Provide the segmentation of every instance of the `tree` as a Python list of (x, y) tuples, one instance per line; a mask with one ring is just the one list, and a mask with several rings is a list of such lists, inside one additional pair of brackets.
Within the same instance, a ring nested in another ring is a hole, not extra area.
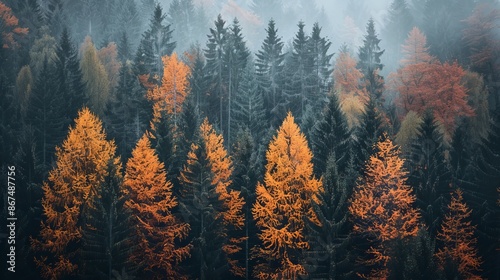
[(26, 118), (30, 99), (34, 85), (33, 77), (32, 74), (31, 69), (29, 65), (24, 65), (21, 69), (18, 74), (16, 80), (16, 102), (19, 110), (20, 110), (23, 120)]
[(159, 279), (166, 278), (177, 278), (181, 276), (176, 268), (176, 264), (190, 256), (191, 245), (179, 246), (175, 243), (187, 237), (190, 229), (189, 224), (182, 222), (172, 213), (172, 209), (177, 206), (178, 202), (172, 194), (172, 185), (166, 178), (164, 164), (160, 162), (150, 142), (146, 133), (138, 142), (132, 153), (132, 157), (128, 160), (124, 179), (125, 193), (128, 197), (125, 207), (130, 210), (133, 216), (132, 221), (134, 232), (136, 248), (130, 256), (130, 260), (145, 269), (143, 277), (153, 277)]
[[(264, 105), (266, 109), (266, 116), (270, 117), (271, 116), (276, 115), (278, 105), (281, 99), (281, 92), (282, 88), (281, 81), (281, 73), (283, 69), (284, 54), (283, 53), (283, 43), (281, 39), (277, 34), (278, 30), (275, 26), (275, 22), (271, 19), (266, 30), (267, 34), (263, 42), (260, 50), (256, 54), (256, 58), (255, 65), (256, 69), (258, 86), (260, 91), (264, 97)], [(276, 123), (274, 120), (270, 123)]]
[(390, 5), (387, 16), (385, 28), (383, 30), (384, 40), (387, 46), (387, 64), (395, 68), (399, 59), (401, 53), (400, 48), (403, 41), (407, 36), (408, 33), (414, 25), (413, 18), (408, 5), (408, 1), (404, 0), (393, 0)]
[(233, 168), (231, 159), (228, 155), (223, 143), (223, 137), (215, 132), (206, 117), (199, 129), (199, 141), (193, 143), (187, 157), (187, 161), (180, 175), (180, 180), (182, 188), (180, 201), (182, 210), (192, 229), (189, 238), (193, 244), (193, 253), (192, 265), (198, 269), (192, 274), (201, 279), (212, 279), (224, 276), (229, 277), (228, 272), (235, 276), (243, 276), (245, 272), (233, 255), (241, 251), (241, 242), (245, 239), (240, 232), (244, 225), (244, 216), (243, 209), (245, 202), (241, 196), (241, 192), (234, 189), (232, 181)]
[(78, 256), (81, 249), (82, 228), (84, 227), (83, 219), (87, 214), (93, 200), (97, 193), (97, 189), (109, 174), (108, 163), (116, 166), (114, 175), (119, 177), (121, 167), (120, 158), (115, 156), (116, 147), (113, 142), (107, 141), (101, 122), (89, 109), (83, 108), (79, 113), (74, 125), (70, 130), (66, 139), (61, 146), (56, 149), (56, 166), (50, 171), (48, 181), (42, 186), (43, 192), (42, 205), (44, 214), (42, 220), (39, 238), (32, 240), (32, 248), (41, 254), (34, 260), (41, 269), (41, 275), (45, 278), (56, 279), (73, 274), (79, 269)]
[(461, 189), (457, 189), (452, 194), (451, 202), (448, 207), (448, 213), (445, 217), (441, 226), (441, 230), (438, 232), (437, 239), (443, 244), (436, 254), (440, 268), (443, 271), (446, 278), (482, 279), (478, 274), (482, 260), (477, 254), (476, 244), (477, 240), (474, 236), (475, 225), (474, 227), (469, 220), (471, 212), (463, 200)]
[(102, 48), (97, 51), (97, 55), (103, 66), (107, 74), (108, 79), (108, 83), (112, 92), (118, 84), (119, 78), (119, 71), (122, 66), (118, 60), (117, 46), (114, 42), (110, 42), (107, 46)]
[(30, 67), (32, 68), (35, 78), (39, 74), (43, 66), (44, 61), (47, 60), (47, 63), (52, 67), (56, 58), (56, 39), (48, 34), (48, 30), (44, 29), (43, 35), (39, 38), (35, 40), (29, 52), (30, 60)]
[(365, 166), (365, 162), (374, 152), (374, 146), (382, 135), (385, 129), (379, 109), (376, 106), (375, 101), (371, 95), (364, 111), (362, 111), (360, 125), (356, 128), (355, 132), (355, 136), (356, 136), (354, 145), (356, 154), (355, 160), (358, 170)]
[(82, 57), (80, 63), (82, 74), (82, 78), (86, 85), (86, 97), (89, 101), (89, 107), (98, 115), (102, 116), (110, 97), (110, 88), (108, 76), (104, 67), (97, 55), (97, 52), (91, 38), (87, 36), (82, 46)]
[(334, 87), (336, 91), (340, 98), (340, 102), (342, 102), (347, 98), (351, 96), (355, 97), (362, 103), (366, 103), (368, 100), (367, 94), (364, 90), (359, 87), (361, 79), (364, 77), (360, 70), (356, 68), (356, 62), (354, 58), (353, 58), (345, 48), (340, 51), (335, 63), (335, 67), (333, 71), (333, 77), (335, 82)]
[(313, 95), (311, 98), (311, 104), (312, 106), (325, 104), (326, 96), (331, 85), (331, 75), (333, 70), (331, 67), (331, 59), (333, 54), (328, 53), (331, 43), (327, 38), (321, 36), (321, 31), (322, 29), (317, 22), (313, 26), (309, 42), (310, 52), (312, 60), (312, 71), (314, 75)]
[(376, 33), (373, 20), (371, 17), (366, 26), (366, 35), (364, 36), (363, 45), (359, 48), (358, 55), (359, 56), (358, 67), (363, 74), (363, 80), (364, 86), (369, 94), (372, 95), (378, 106), (381, 102), (381, 96), (384, 86), (384, 78), (377, 73), (382, 70), (384, 65), (381, 62), (380, 57), (384, 54), (385, 50), (380, 50), (379, 43), (381, 42)]
[(166, 17), (159, 3), (157, 3), (150, 21), (149, 29), (144, 32), (136, 54), (135, 63), (137, 75), (149, 75), (149, 81), (158, 84), (163, 74), (162, 57), (166, 55), (170, 56), (175, 48), (176, 43), (171, 41), (172, 39), (172, 31), (169, 24), (163, 24)]
[(375, 152), (371, 155), (365, 167), (364, 175), (358, 180), (349, 207), (352, 218), (354, 232), (362, 235), (369, 240), (371, 245), (367, 252), (370, 257), (362, 263), (371, 268), (369, 275), (359, 275), (366, 278), (379, 277), (383, 278), (389, 276), (388, 262), (394, 257), (394, 253), (391, 249), (392, 243), (400, 241), (407, 242), (410, 237), (416, 236), (420, 227), (420, 214), (414, 206), (415, 198), (411, 188), (406, 182), (407, 171), (403, 168), (404, 160), (400, 158), (400, 151), (385, 134), (377, 143)]
[(269, 145), (269, 149), (266, 154), (267, 160), (264, 184), (259, 182), (256, 191), (257, 199), (252, 209), (252, 213), (260, 232), (258, 236), (262, 244), (255, 249), (255, 256), (261, 258), (262, 262), (256, 265), (254, 271), (254, 277), (261, 279), (278, 279), (282, 278), (295, 279), (300, 275), (307, 274), (302, 261), (302, 252), (310, 247), (305, 235), (305, 222), (303, 218), (307, 216), (313, 221), (319, 224), (312, 207), (312, 200), (319, 204), (318, 195), (322, 190), (321, 182), (315, 178), (313, 174), (312, 155), (305, 137), (300, 131), (290, 112)]
[(128, 256), (134, 247), (131, 241), (130, 235), (131, 231), (129, 225), (131, 218), (131, 213), (124, 206), (127, 198), (124, 194), (123, 177), (114, 170), (117, 166), (110, 162), (106, 176), (100, 186), (96, 188), (96, 194), (93, 198), (86, 216), (81, 218), (85, 220), (82, 232), (82, 250), (80, 254), (82, 261), (82, 265), (81, 272), (85, 278), (92, 279), (99, 278), (112, 279), (113, 275), (113, 271), (119, 271), (124, 269), (130, 273), (132, 269), (128, 262)]
[(197, 18), (196, 15), (195, 6), (192, 0), (175, 0), (170, 3), (168, 12), (168, 16), (169, 20), (172, 24), (173, 33), (173, 37), (177, 39), (178, 49), (183, 52), (188, 49), (189, 45), (190, 38), (198, 38), (195, 36), (199, 34), (194, 34), (195, 22)]
[(5, 3), (0, 2), (0, 21), (1, 39), (0, 43), (1, 43), (3, 49), (14, 49), (19, 46), (18, 41), (20, 36), (28, 35), (28, 28), (23, 28), (18, 25), (19, 21), (17, 17), (12, 13), (12, 9), (4, 4)]
[(347, 166), (351, 159), (349, 151), (351, 148), (351, 133), (347, 125), (347, 122), (344, 114), (341, 109), (337, 96), (334, 94), (330, 94), (328, 100), (329, 102), (323, 111), (320, 118), (314, 127), (311, 139), (311, 143), (314, 156), (313, 159), (315, 174), (318, 177), (322, 176), (326, 172), (327, 166), (327, 162), (331, 156), (331, 154), (335, 154), (336, 164), (340, 174), (344, 174)]
[(86, 93), (86, 88), (76, 49), (72, 42), (68, 31), (65, 27), (62, 31), (60, 39), (56, 49), (55, 69), (58, 86), (57, 90), (59, 95), (63, 96), (65, 101), (65, 112), (68, 119), (67, 125), (69, 125), (69, 121), (70, 121), (77, 117), (78, 112), (88, 100)]
[(401, 63), (403, 66), (408, 65), (414, 65), (420, 63), (428, 63), (432, 61), (433, 57), (429, 54), (427, 44), (427, 39), (425, 35), (417, 27), (413, 27), (413, 28), (408, 34), (408, 36), (401, 48), (402, 49), (403, 57)]
[(310, 245), (310, 248), (305, 255), (307, 263), (306, 268), (310, 279), (335, 279), (349, 277), (351, 273), (350, 264), (352, 261), (352, 254), (347, 250), (350, 242), (348, 216), (348, 199), (351, 194), (350, 188), (348, 186), (349, 176), (348, 172), (339, 172), (339, 165), (334, 150), (329, 154), (323, 178), (323, 190), (318, 195), (319, 204), (313, 201), (312, 205), (315, 213), (320, 225), (310, 221), (307, 222), (308, 230), (307, 238)]
[(157, 86), (148, 92), (148, 99), (153, 102), (153, 123), (158, 121), (163, 111), (166, 111), (167, 114), (173, 115), (174, 129), (176, 129), (178, 120), (177, 119), (181, 111), (183, 102), (188, 94), (189, 86), (189, 79), (190, 71), (189, 67), (177, 58), (177, 54), (175, 52), (170, 56), (166, 56), (162, 57), (163, 65), (163, 76), (161, 82), (161, 86)]

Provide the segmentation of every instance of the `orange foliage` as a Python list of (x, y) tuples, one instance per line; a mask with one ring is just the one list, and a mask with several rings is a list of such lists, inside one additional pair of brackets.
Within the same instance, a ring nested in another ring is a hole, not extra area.
[(409, 33), (408, 37), (405, 42), (402, 46), (403, 59), (401, 60), (401, 64), (404, 65), (423, 63), (427, 63), (433, 60), (432, 56), (428, 53), (428, 49), (427, 45), (426, 36), (415, 26)]
[(295, 279), (301, 274), (305, 274), (305, 270), (298, 252), (310, 247), (304, 236), (304, 217), (308, 217), (318, 222), (311, 205), (311, 199), (319, 203), (316, 195), (322, 190), (321, 182), (313, 177), (312, 155), (304, 135), (296, 124), (292, 115), (290, 112), (269, 145), (266, 155), (267, 161), (264, 185), (259, 182), (256, 191), (257, 198), (252, 210), (253, 216), (260, 231), (259, 238), (263, 244), (256, 251), (257, 256), (261, 257), (267, 261), (276, 260), (280, 263), (278, 267), (271, 267), (268, 262), (257, 265), (255, 272), (255, 276), (260, 279)]
[(176, 279), (180, 276), (175, 268), (177, 263), (190, 256), (191, 245), (176, 247), (175, 242), (186, 238), (190, 228), (188, 224), (180, 222), (171, 211), (178, 204), (176, 198), (172, 194), (172, 185), (167, 179), (164, 164), (160, 162), (146, 134), (137, 143), (132, 153), (132, 157), (128, 160), (124, 179), (125, 195), (129, 197), (125, 204), (131, 211), (135, 225), (132, 230), (137, 241), (135, 250), (130, 256), (131, 261), (148, 269), (158, 268), (163, 272), (154, 277), (160, 279), (169, 278)]
[(161, 117), (162, 112), (165, 111), (169, 114), (174, 114), (174, 122), (176, 122), (176, 117), (181, 111), (183, 103), (189, 91), (189, 82), (190, 68), (180, 60), (178, 58), (176, 53), (174, 53), (170, 56), (167, 55), (162, 57), (163, 64), (164, 66), (163, 77), (161, 81), (161, 86), (155, 86), (152, 90), (148, 90), (147, 98), (154, 102), (153, 109), (153, 123), (156, 123)]
[(121, 163), (119, 157), (115, 156), (116, 147), (114, 142), (107, 141), (101, 122), (89, 109), (85, 108), (79, 112), (78, 117), (75, 121), (75, 126), (71, 128), (61, 147), (56, 148), (57, 163), (54, 169), (50, 171), (48, 180), (42, 187), (44, 194), (42, 201), (44, 218), (41, 224), (40, 238), (32, 241), (32, 246), (35, 250), (49, 253), (50, 257), (44, 256), (35, 260), (37, 264), (42, 270), (43, 278), (57, 279), (75, 272), (78, 267), (75, 263), (76, 259), (75, 245), (82, 236), (81, 222), (82, 212), (89, 207), (98, 186), (103, 183), (108, 171), (107, 167), (110, 162), (117, 167), (115, 176), (120, 177)]
[(377, 150), (369, 159), (365, 168), (365, 175), (360, 179), (355, 188), (349, 209), (352, 217), (355, 232), (375, 239), (379, 242), (367, 252), (372, 258), (365, 263), (369, 265), (377, 265), (379, 269), (373, 270), (370, 276), (363, 276), (369, 278), (383, 278), (387, 276), (387, 264), (390, 258), (389, 252), (390, 246), (386, 246), (391, 240), (402, 239), (411, 236), (416, 236), (419, 228), (419, 213), (413, 206), (415, 199), (411, 187), (406, 184), (407, 171), (403, 169), (404, 160), (400, 158), (400, 150), (384, 135), (385, 140), (380, 140), (376, 145)]
[(22, 28), (18, 26), (18, 18), (12, 14), (11, 8), (7, 6), (2, 2), (0, 2), (0, 27), (2, 43), (2, 48), (7, 49), (12, 48), (10, 49), (17, 48), (18, 44), (15, 39), (14, 36), (24, 35), (28, 34), (28, 28)]
[[(435, 118), (443, 124), (448, 135), (452, 135), (455, 127), (455, 118), (462, 116), (474, 116), (474, 111), (467, 103), (467, 98), (466, 89), (462, 81), (466, 71), (456, 62), (452, 64), (446, 63), (443, 64), (436, 60), (432, 59), (426, 62), (428, 58), (424, 47), (420, 43), (425, 42), (425, 36), (418, 45), (418, 47), (413, 46), (414, 49), (420, 49), (420, 51), (407, 54), (404, 61), (408, 63), (398, 70), (397, 72), (390, 75), (390, 85), (393, 90), (398, 91), (400, 95), (398, 101), (405, 112), (414, 111), (421, 115), (426, 111), (431, 110)], [(421, 33), (415, 30), (409, 34), (414, 37)], [(424, 62), (410, 63), (410, 61), (419, 61), (424, 59)], [(415, 42), (419, 40), (409, 40), (408, 41)], [(410, 45), (403, 48), (408, 49)]]
[(444, 247), (438, 250), (436, 256), (442, 270), (450, 261), (458, 267), (458, 272), (462, 279), (482, 279), (476, 274), (479, 270), (481, 260), (477, 253), (476, 245), (477, 240), (474, 236), (475, 226), (471, 225), (470, 218), (471, 212), (463, 200), (462, 191), (458, 189), (452, 194), (452, 198), (448, 207), (449, 212), (445, 217), (441, 227), (441, 231), (438, 232), (437, 239), (443, 243)]
[(360, 89), (359, 85), (360, 81), (363, 77), (362, 72), (356, 67), (357, 63), (355, 59), (351, 57), (348, 52), (341, 52), (337, 58), (333, 75), (335, 83), (335, 88), (337, 92), (340, 96), (340, 101), (343, 102), (347, 97), (354, 96), (358, 98), (362, 102), (365, 104), (368, 100), (368, 96), (366, 91), (364, 89)]
[(115, 88), (118, 84), (119, 80), (119, 72), (122, 64), (118, 61), (117, 56), (118, 56), (116, 43), (111, 42), (105, 47), (100, 49), (97, 54), (107, 73), (109, 82), (111, 88)]

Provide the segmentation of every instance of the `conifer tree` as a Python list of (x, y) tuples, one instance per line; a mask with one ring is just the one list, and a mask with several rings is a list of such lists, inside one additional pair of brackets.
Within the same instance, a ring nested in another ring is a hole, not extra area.
[(258, 183), (256, 191), (257, 199), (252, 209), (252, 213), (259, 231), (258, 237), (261, 243), (255, 250), (255, 256), (261, 259), (261, 262), (254, 267), (254, 277), (261, 279), (295, 279), (300, 275), (307, 274), (302, 262), (304, 250), (310, 247), (305, 235), (306, 231), (304, 217), (309, 217), (314, 223), (319, 224), (318, 219), (314, 213), (312, 206), (313, 201), (319, 203), (318, 196), (322, 189), (321, 182), (315, 178), (313, 174), (312, 155), (304, 135), (300, 131), (290, 112), (272, 140), (266, 154), (267, 160), (264, 184)]
[(371, 17), (366, 26), (366, 34), (363, 41), (365, 43), (359, 48), (358, 57), (359, 55), (358, 67), (363, 74), (364, 80), (364, 85), (368, 93), (374, 96), (377, 106), (382, 103), (381, 96), (384, 86), (384, 78), (378, 74), (382, 69), (384, 65), (381, 62), (380, 58), (384, 53), (385, 50), (380, 50), (379, 44), (380, 40), (376, 33), (373, 19)]
[(50, 171), (48, 181), (44, 183), (42, 205), (44, 214), (42, 218), (40, 234), (38, 238), (32, 240), (32, 248), (41, 254), (34, 260), (41, 269), (41, 275), (45, 278), (55, 279), (74, 274), (79, 269), (78, 256), (82, 246), (81, 241), (84, 222), (82, 218), (87, 214), (97, 193), (97, 189), (109, 175), (108, 163), (117, 166), (113, 170), (118, 178), (121, 167), (120, 158), (115, 156), (116, 147), (113, 142), (107, 141), (101, 122), (89, 109), (84, 108), (79, 113), (74, 125), (70, 130), (66, 139), (61, 146), (56, 149), (56, 166)]
[(474, 236), (474, 232), (476, 227), (472, 225), (470, 220), (471, 211), (463, 200), (462, 191), (458, 189), (452, 193), (451, 201), (448, 207), (448, 212), (445, 216), (439, 232), (437, 238), (441, 243), (442, 247), (438, 249), (436, 256), (438, 260), (440, 269), (443, 271), (444, 275), (447, 279), (461, 278), (468, 279), (483, 279), (479, 276), (480, 266), (482, 262), (478, 254), (476, 246), (477, 240)]
[(166, 55), (171, 55), (176, 45), (175, 41), (172, 41), (172, 31), (170, 28), (170, 24), (165, 23), (166, 16), (163, 11), (159, 3), (157, 3), (150, 21), (149, 29), (144, 32), (136, 54), (135, 60), (136, 74), (139, 75), (149, 75), (149, 81), (159, 85), (160, 80), (163, 75), (162, 57)]
[(415, 197), (410, 186), (406, 183), (407, 171), (403, 168), (404, 160), (400, 158), (400, 151), (385, 134), (376, 144), (376, 149), (367, 162), (364, 174), (357, 183), (349, 207), (352, 218), (354, 232), (361, 235), (369, 241), (370, 247), (366, 252), (369, 257), (362, 262), (370, 270), (368, 274), (359, 273), (359, 276), (366, 278), (386, 278), (391, 272), (388, 268), (388, 263), (395, 255), (392, 247), (394, 242), (407, 242), (410, 237), (416, 236), (420, 227), (420, 214), (414, 206)]
[(313, 160), (316, 176), (319, 177), (325, 173), (327, 168), (327, 161), (333, 152), (335, 155), (336, 162), (339, 173), (343, 174), (350, 160), (349, 155), (349, 149), (352, 149), (351, 144), (351, 133), (348, 128), (345, 116), (340, 107), (337, 95), (333, 93), (329, 95), (327, 107), (324, 109), (320, 118), (316, 124), (311, 138), (312, 148), (314, 156)]
[(407, 36), (408, 33), (414, 25), (413, 17), (410, 10), (407, 0), (393, 0), (390, 5), (385, 27), (382, 34), (384, 38), (385, 44), (387, 46), (386, 59), (387, 65), (392, 65), (396, 66), (401, 53), (401, 44)]
[(243, 208), (245, 203), (239, 191), (234, 189), (232, 182), (232, 174), (233, 170), (232, 161), (223, 145), (223, 139), (221, 135), (217, 134), (205, 118), (199, 129), (199, 140), (192, 144), (187, 157), (187, 161), (180, 175), (180, 182), (182, 187), (180, 200), (182, 212), (192, 228), (188, 239), (193, 243), (192, 259), (191, 263), (193, 267), (192, 274), (199, 279), (211, 279), (234, 276), (243, 276), (245, 272), (239, 261), (232, 256), (242, 250), (241, 243), (244, 239), (243, 234), (240, 232), (244, 225), (244, 217)]
[(130, 212), (124, 206), (126, 199), (124, 192), (122, 175), (115, 172), (116, 166), (110, 162), (106, 176), (101, 184), (96, 190), (96, 194), (93, 198), (86, 216), (82, 218), (85, 220), (82, 232), (82, 250), (80, 254), (82, 259), (81, 275), (85, 278), (113, 279), (113, 271), (120, 271), (124, 269), (130, 273), (133, 266), (128, 263), (128, 255), (133, 247), (130, 237)]
[[(266, 115), (268, 118), (277, 115), (277, 106), (281, 103), (282, 79), (281, 75), (283, 68), (284, 56), (282, 48), (284, 44), (281, 39), (277, 34), (278, 30), (275, 26), (275, 22), (271, 18), (266, 29), (267, 35), (263, 42), (260, 50), (256, 54), (256, 58), (255, 65), (256, 69), (258, 86), (260, 91), (264, 97), (264, 105), (266, 109)], [(272, 120), (271, 123), (277, 125), (277, 121)]]
[(78, 54), (75, 47), (71, 42), (71, 38), (68, 29), (64, 28), (62, 31), (61, 36), (56, 51), (55, 69), (58, 86), (58, 94), (64, 97), (66, 106), (65, 111), (68, 118), (68, 126), (70, 121), (77, 117), (78, 111), (87, 103), (86, 90), (78, 58)]
[(374, 98), (371, 95), (364, 112), (362, 113), (361, 117), (361, 121), (359, 127), (355, 130), (356, 139), (354, 145), (355, 145), (356, 159), (356, 165), (358, 168), (358, 170), (365, 166), (365, 161), (373, 154), (374, 150), (374, 145), (382, 135), (385, 128), (382, 122), (382, 118), (379, 110), (376, 106)]
[(108, 76), (103, 65), (97, 55), (97, 51), (92, 42), (91, 38), (87, 36), (82, 46), (82, 57), (80, 62), (80, 66), (82, 71), (82, 78), (86, 85), (86, 97), (89, 101), (89, 107), (98, 115), (102, 116), (110, 97), (110, 88)]
[(182, 222), (172, 213), (172, 209), (178, 205), (177, 199), (172, 195), (172, 185), (167, 179), (164, 164), (160, 162), (146, 134), (137, 143), (132, 153), (132, 157), (128, 160), (124, 179), (125, 193), (128, 197), (124, 207), (130, 210), (133, 216), (132, 220), (135, 249), (130, 255), (130, 260), (143, 269), (143, 277), (160, 279), (165, 278), (177, 278), (181, 276), (175, 265), (190, 256), (191, 245), (179, 246), (175, 244), (187, 237), (190, 229), (189, 224)]
[(331, 60), (333, 56), (333, 53), (329, 53), (329, 49), (332, 43), (327, 38), (322, 36), (321, 33), (322, 29), (317, 22), (313, 26), (310, 38), (309, 44), (312, 61), (312, 71), (314, 76), (313, 94), (311, 98), (311, 105), (314, 106), (322, 105), (326, 103), (326, 96), (331, 85), (331, 75), (333, 70), (331, 67)]
[(327, 161), (323, 179), (323, 191), (319, 193), (318, 198), (319, 203), (313, 203), (313, 208), (320, 224), (319, 225), (309, 221), (307, 224), (308, 228), (307, 238), (311, 247), (304, 256), (307, 262), (306, 269), (310, 279), (332, 279), (345, 278), (350, 276), (352, 268), (349, 263), (352, 263), (352, 255), (348, 250), (349, 243), (348, 202), (351, 192), (348, 186), (348, 177), (340, 173), (338, 167), (340, 167), (334, 151), (330, 153)]

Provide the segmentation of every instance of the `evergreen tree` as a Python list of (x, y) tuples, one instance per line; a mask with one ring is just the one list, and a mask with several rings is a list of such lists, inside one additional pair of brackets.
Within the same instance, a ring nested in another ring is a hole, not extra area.
[(62, 31), (59, 43), (56, 49), (55, 72), (55, 76), (57, 80), (58, 86), (57, 90), (59, 95), (63, 96), (65, 104), (65, 112), (68, 119), (68, 123), (76, 117), (78, 112), (89, 99), (85, 96), (86, 89), (78, 58), (78, 54), (74, 46), (71, 42), (71, 38), (66, 27)]
[(323, 180), (323, 191), (318, 194), (318, 203), (313, 202), (313, 208), (319, 221), (319, 225), (312, 222), (308, 222), (308, 238), (310, 245), (310, 249), (306, 252), (305, 257), (307, 262), (306, 269), (310, 279), (337, 279), (350, 277), (352, 269), (349, 264), (352, 262), (352, 255), (348, 250), (349, 243), (348, 202), (351, 192), (346, 177), (339, 172), (335, 153), (333, 150), (329, 155), (326, 165)]
[(157, 3), (150, 21), (149, 29), (144, 32), (136, 54), (135, 60), (136, 74), (139, 75), (149, 75), (149, 80), (159, 84), (160, 79), (163, 75), (162, 57), (166, 55), (171, 55), (176, 45), (175, 41), (172, 41), (172, 31), (169, 24), (164, 23), (166, 17), (159, 3)]
[(366, 26), (366, 35), (364, 36), (363, 45), (359, 48), (358, 55), (359, 59), (358, 63), (358, 67), (364, 75), (363, 81), (367, 92), (374, 97), (378, 107), (382, 102), (381, 97), (384, 85), (383, 77), (379, 75), (379, 71), (381, 71), (384, 65), (381, 62), (380, 58), (383, 53), (384, 55), (385, 50), (380, 50), (379, 44), (380, 40), (376, 33), (373, 19), (371, 17)]
[(206, 88), (208, 88), (208, 84), (209, 80), (206, 74), (205, 70), (205, 59), (201, 49), (195, 45), (190, 53), (191, 57), (191, 62), (189, 65), (191, 70), (191, 74), (189, 78), (189, 83), (191, 87), (191, 94), (189, 94), (193, 96), (193, 105), (196, 110), (202, 115), (209, 116), (208, 96), (207, 98)]
[(350, 152), (352, 140), (351, 139), (351, 133), (348, 128), (346, 119), (340, 107), (338, 99), (335, 93), (329, 95), (327, 104), (314, 128), (311, 139), (313, 152), (314, 156), (313, 161), (315, 169), (315, 174), (319, 177), (325, 173), (327, 168), (327, 162), (331, 155), (331, 154), (335, 154), (336, 164), (340, 174), (343, 175), (350, 161)]
[(331, 67), (331, 61), (333, 54), (328, 53), (331, 43), (326, 37), (322, 37), (321, 32), (322, 29), (317, 22), (313, 26), (313, 27), (309, 42), (310, 52), (312, 59), (312, 71), (314, 75), (314, 83), (312, 92), (311, 105), (314, 107), (326, 104), (326, 96), (331, 86), (331, 77), (333, 69)]
[(188, 42), (189, 44), (190, 39), (194, 37), (194, 31), (196, 16), (195, 6), (192, 0), (173, 0), (170, 4), (168, 12), (168, 20), (172, 23), (173, 37), (176, 38), (177, 44), (177, 48), (179, 49), (179, 53), (186, 51), (189, 47)]
[(180, 181), (182, 188), (180, 199), (181, 212), (192, 228), (188, 238), (193, 243), (192, 257), (190, 263), (190, 269), (192, 276), (201, 279), (215, 279), (223, 277), (243, 276), (245, 272), (238, 260), (232, 257), (242, 250), (240, 243), (245, 239), (240, 231), (244, 224), (244, 217), (243, 208), (245, 203), (241, 196), (241, 192), (233, 188), (232, 177), (233, 168), (232, 162), (223, 145), (223, 137), (217, 134), (206, 118), (199, 129), (199, 137), (192, 145), (187, 157), (187, 161), (180, 175)]
[(131, 242), (130, 235), (131, 230), (129, 226), (131, 214), (129, 210), (124, 207), (125, 202), (127, 198), (124, 194), (122, 178), (121, 174), (117, 174), (115, 165), (110, 162), (106, 176), (101, 184), (96, 190), (96, 194), (93, 198), (86, 216), (82, 233), (82, 252), (81, 250), (82, 266), (80, 269), (83, 278), (94, 279), (113, 279), (113, 271), (120, 271), (124, 268), (128, 273), (132, 272), (132, 266), (128, 262), (128, 256), (134, 246)]
[(65, 28), (64, 26), (67, 26), (67, 19), (64, 7), (64, 1), (60, 0), (49, 0), (47, 6), (47, 10), (45, 14), (45, 21), (48, 26), (54, 37), (58, 37), (62, 35)]
[(380, 114), (378, 109), (375, 104), (376, 101), (371, 96), (367, 105), (363, 113), (362, 113), (360, 125), (356, 131), (355, 136), (356, 136), (354, 145), (355, 145), (356, 158), (355, 162), (358, 170), (361, 170), (370, 156), (374, 151), (374, 144), (378, 142), (379, 137), (383, 134), (384, 128)]
[(397, 67), (401, 52), (401, 45), (414, 25), (413, 19), (407, 0), (393, 0), (389, 8), (385, 27), (383, 31), (383, 36), (387, 51), (385, 58), (388, 66)]
[(275, 26), (275, 22), (271, 18), (266, 29), (267, 35), (263, 42), (260, 50), (256, 54), (256, 60), (255, 64), (257, 76), (258, 89), (264, 97), (264, 105), (266, 109), (266, 116), (270, 121), (271, 124), (278, 126), (277, 122), (282, 119), (279, 116), (277, 106), (281, 103), (282, 79), (281, 74), (283, 69), (284, 55), (282, 50), (283, 48), (283, 43), (281, 39), (277, 34), (278, 30)]
[(422, 211), (424, 220), (428, 226), (431, 234), (435, 234), (438, 226), (444, 205), (443, 196), (449, 191), (449, 187), (451, 183), (451, 175), (448, 169), (445, 159), (445, 150), (442, 133), (439, 132), (438, 126), (431, 114), (426, 114), (418, 131), (418, 136), (412, 143), (411, 153), (407, 162), (409, 173), (408, 183), (415, 188), (417, 199), (417, 204)]
[(29, 101), (28, 112), (28, 123), (34, 128), (35, 138), (37, 143), (36, 148), (36, 153), (42, 166), (42, 173), (46, 174), (49, 170), (52, 164), (56, 150), (55, 146), (62, 142), (66, 133), (67, 125), (66, 117), (64, 114), (64, 109), (63, 96), (59, 95), (55, 89), (57, 88), (57, 82), (55, 78), (53, 67), (49, 66), (48, 62), (45, 59), (39, 75), (34, 85), (33, 93)]

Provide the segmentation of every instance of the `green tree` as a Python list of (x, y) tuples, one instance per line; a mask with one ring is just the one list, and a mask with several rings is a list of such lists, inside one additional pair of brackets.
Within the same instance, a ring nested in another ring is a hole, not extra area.
[(368, 93), (373, 96), (378, 107), (382, 102), (381, 97), (384, 86), (384, 78), (378, 74), (383, 68), (384, 65), (381, 62), (380, 57), (384, 54), (385, 50), (381, 50), (379, 46), (380, 40), (376, 34), (374, 22), (371, 17), (366, 26), (366, 35), (364, 36), (363, 45), (359, 48), (358, 55), (359, 59), (357, 68), (358, 67), (363, 74), (363, 83)]

